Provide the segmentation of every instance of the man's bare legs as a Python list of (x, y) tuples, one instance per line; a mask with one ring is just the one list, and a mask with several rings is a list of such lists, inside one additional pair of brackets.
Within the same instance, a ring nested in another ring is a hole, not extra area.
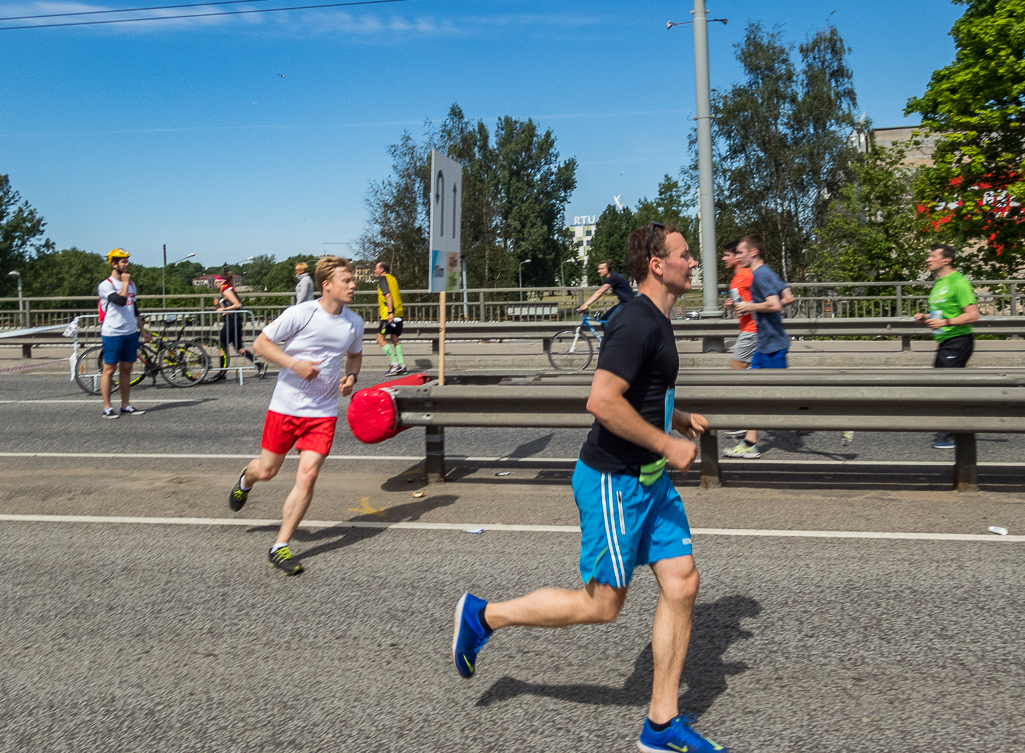
[[(287, 497), (282, 509), (282, 523), (276, 543), (288, 543), (309, 507), (312, 498), (317, 477), (327, 456), (308, 450), (302, 450), (300, 454), (299, 466), (297, 470), (295, 484)], [(242, 482), (246, 488), (250, 488), (256, 483), (273, 479), (278, 473), (287, 454), (277, 454), (263, 449), (260, 457), (251, 461), (247, 466)]]
[(117, 364), (104, 363), (100, 381), (101, 394), (104, 408), (112, 407), (111, 403), (113, 374), (117, 369), (119, 376), (119, 391), (122, 407), (128, 406), (130, 401), (130, 388), (131, 374), (133, 366), (133, 362), (121, 362)]
[(302, 450), (300, 454), (299, 466), (297, 470), (295, 483), (284, 504), (282, 512), (282, 523), (276, 543), (288, 543), (308, 509), (313, 496), (315, 484), (320, 471), (327, 456), (308, 450)]
[(626, 599), (627, 588), (615, 588), (592, 580), (584, 587), (576, 590), (562, 589), (540, 589), (524, 596), (506, 602), (488, 602), (484, 614), (485, 620), (493, 630), (509, 626), (562, 627), (570, 625), (608, 623), (616, 618)]
[(680, 681), (689, 643), (692, 621), (692, 613), (699, 586), (699, 577), (692, 555), (659, 561), (651, 565), (659, 583), (660, 597), (656, 610), (652, 634), (652, 646), (654, 666), (653, 688), (648, 718), (656, 724), (666, 723), (679, 714), (678, 703)]
[[(690, 637), (692, 612), (699, 586), (699, 576), (692, 557), (688, 555), (660, 561), (651, 566), (659, 583), (660, 596), (655, 615), (652, 636), (654, 675), (649, 719), (656, 724), (666, 723), (678, 715), (679, 686)], [(523, 626), (556, 628), (570, 625), (604, 623), (615, 620), (626, 600), (627, 588), (616, 588), (591, 580), (582, 590), (542, 589), (509, 601), (487, 603), (483, 618), (493, 630), (511, 626)]]
[[(742, 370), (750, 368), (750, 363), (733, 359), (730, 364), (730, 370)], [(757, 430), (749, 430), (745, 436), (745, 440), (753, 444), (757, 442)]]

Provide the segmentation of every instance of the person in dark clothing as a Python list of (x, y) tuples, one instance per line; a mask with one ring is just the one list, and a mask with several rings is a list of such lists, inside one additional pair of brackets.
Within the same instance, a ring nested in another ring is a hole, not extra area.
[(605, 317), (605, 321), (610, 321), (614, 315), (618, 314), (624, 304), (635, 298), (634, 292), (626, 278), (614, 271), (612, 260), (606, 260), (599, 263), (598, 268), (599, 275), (605, 282), (585, 303), (578, 308), (578, 312), (586, 312), (589, 306), (610, 290), (614, 292), (618, 299), (618, 303), (608, 310)]
[(545, 588), (508, 601), (487, 601), (466, 592), (456, 606), (452, 659), (461, 677), (472, 678), (478, 666), (477, 655), (494, 633), (513, 626), (552, 627), (613, 622), (623, 607), (635, 567), (650, 565), (661, 589), (652, 634), (654, 671), (651, 701), (637, 745), (643, 751), (727, 752), (725, 748), (696, 733), (678, 707), (679, 686), (691, 632), (691, 614), (700, 583), (692, 554), (692, 537), (683, 504), (666, 470), (666, 463), (685, 471), (697, 455), (693, 439), (709, 425), (703, 417), (674, 407), (679, 358), (669, 316), (678, 298), (691, 288), (691, 273), (697, 265), (682, 234), (675, 226), (656, 223), (635, 230), (628, 239), (627, 258), (640, 292), (607, 327), (586, 408), (596, 419), (582, 448), (571, 482), (581, 521), (580, 573), (583, 584), (579, 589)]

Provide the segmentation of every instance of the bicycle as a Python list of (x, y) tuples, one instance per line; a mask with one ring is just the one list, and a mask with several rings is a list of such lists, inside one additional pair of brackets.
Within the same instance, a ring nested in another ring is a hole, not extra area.
[(594, 349), (592, 338), (601, 344), (602, 337), (591, 322), (604, 326), (608, 322), (602, 318), (604, 311), (593, 317), (583, 314), (581, 323), (574, 328), (561, 331), (554, 335), (548, 343), (547, 356), (554, 369), (562, 370), (582, 371), (588, 367), (593, 357)]
[[(157, 373), (170, 385), (181, 388), (194, 386), (204, 380), (210, 368), (210, 360), (205, 350), (194, 341), (180, 339), (188, 322), (183, 320), (181, 328), (175, 337), (170, 337), (167, 332), (170, 324), (177, 317), (169, 318), (162, 333), (151, 333), (151, 343), (140, 342), (137, 360), (133, 364), (130, 382), (131, 386), (139, 385), (147, 376), (152, 379), (155, 386)], [(100, 379), (103, 369), (102, 345), (86, 349), (78, 358), (75, 367), (75, 382), (84, 391), (90, 394), (100, 394)], [(112, 391), (117, 391), (120, 383), (119, 369), (115, 369), (112, 378)]]

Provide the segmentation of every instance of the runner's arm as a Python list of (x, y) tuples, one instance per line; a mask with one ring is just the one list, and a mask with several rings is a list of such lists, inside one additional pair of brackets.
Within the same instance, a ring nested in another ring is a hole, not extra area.
[(925, 315), (916, 315), (916, 321), (919, 316), (925, 317), (922, 320), (932, 329), (938, 329), (945, 326), (957, 326), (966, 325), (979, 321), (978, 304), (969, 304), (963, 308), (961, 314), (952, 318), (931, 318)]
[(339, 389), (342, 396), (347, 396), (351, 394), (357, 381), (358, 375), (361, 369), (362, 357), (362, 351), (355, 353), (346, 353), (345, 374), (339, 382)]
[(598, 369), (595, 373), (586, 409), (608, 430), (626, 440), (666, 457), (671, 465), (685, 471), (689, 468), (696, 454), (696, 446), (689, 440), (670, 436), (644, 420), (625, 398), (625, 393), (630, 385), (623, 379), (603, 369)]
[(705, 431), (708, 427), (708, 422), (702, 414), (691, 413), (677, 409), (674, 409), (673, 413), (672, 428), (686, 437), (693, 439)]
[(742, 301), (736, 305), (736, 311), (741, 314), (754, 312), (761, 313), (776, 313), (782, 311), (783, 305), (779, 295), (771, 295), (766, 297), (765, 301), (761, 303), (756, 303), (752, 301)]
[(787, 307), (794, 303), (796, 299), (789, 287), (787, 287), (782, 291), (781, 298), (781, 303), (783, 307)]
[(314, 380), (319, 374), (319, 362), (304, 361), (291, 357), (286, 353), (262, 331), (253, 344), (253, 349), (255, 353), (265, 360), (292, 371), (306, 381)]
[(586, 311), (589, 306), (596, 301), (609, 290), (612, 288), (609, 284), (603, 284), (587, 301), (578, 308), (579, 313), (580, 312)]

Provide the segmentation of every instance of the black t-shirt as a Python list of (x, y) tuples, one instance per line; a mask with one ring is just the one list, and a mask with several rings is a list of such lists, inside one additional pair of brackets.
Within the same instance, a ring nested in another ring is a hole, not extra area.
[[(623, 307), (606, 327), (606, 333), (601, 345), (597, 368), (608, 371), (630, 383), (624, 397), (644, 420), (661, 430), (668, 431), (671, 427), (672, 408), (679, 365), (679, 359), (671, 322), (647, 296), (639, 295)], [(659, 455), (614, 434), (595, 420), (579, 456), (584, 463), (599, 472), (638, 475), (640, 466), (658, 460)]]
[(618, 298), (620, 303), (628, 302), (634, 298), (635, 294), (629, 283), (623, 276), (618, 273), (613, 271), (608, 276), (603, 283), (609, 285)]

